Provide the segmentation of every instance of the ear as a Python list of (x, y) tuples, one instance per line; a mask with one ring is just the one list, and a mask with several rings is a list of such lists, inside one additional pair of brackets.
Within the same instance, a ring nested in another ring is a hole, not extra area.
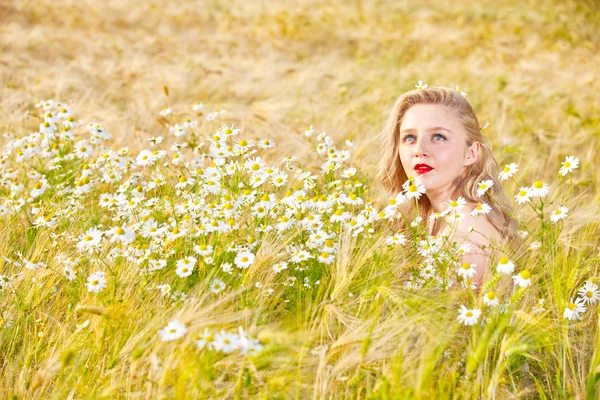
[(464, 165), (465, 166), (471, 165), (477, 161), (479, 157), (480, 147), (480, 143), (476, 141), (474, 141), (471, 146), (467, 149)]

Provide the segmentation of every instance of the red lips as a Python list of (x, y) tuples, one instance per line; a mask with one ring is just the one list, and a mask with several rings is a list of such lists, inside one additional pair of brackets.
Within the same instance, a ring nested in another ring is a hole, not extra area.
[(433, 168), (430, 166), (426, 164), (419, 164), (415, 165), (414, 169), (417, 173), (422, 174), (426, 173), (432, 170)]

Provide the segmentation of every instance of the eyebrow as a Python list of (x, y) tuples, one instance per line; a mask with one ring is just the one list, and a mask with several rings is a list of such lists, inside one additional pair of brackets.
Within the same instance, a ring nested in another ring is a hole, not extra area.
[[(452, 133), (451, 131), (443, 127), (439, 127), (432, 127), (426, 130), (429, 130), (427, 131), (441, 130), (448, 131), (446, 132)], [(417, 130), (413, 128), (408, 128), (410, 129), (405, 129), (400, 131), (400, 133), (405, 133), (414, 132)]]

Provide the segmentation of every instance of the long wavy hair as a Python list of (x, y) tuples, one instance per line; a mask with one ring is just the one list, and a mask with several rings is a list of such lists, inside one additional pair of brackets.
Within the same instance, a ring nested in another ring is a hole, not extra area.
[[(411, 90), (401, 95), (396, 101), (383, 128), (378, 136), (381, 137), (380, 160), (377, 178), (393, 197), (402, 190), (402, 184), (409, 178), (402, 166), (399, 153), (400, 139), (400, 128), (404, 116), (408, 109), (417, 104), (437, 104), (445, 106), (461, 124), (467, 134), (467, 146), (471, 146), (476, 141), (480, 143), (479, 156), (476, 162), (466, 167), (466, 171), (454, 181), (455, 190), (452, 199), (456, 199), (461, 195), (469, 204), (475, 204), (484, 201), (493, 209), (485, 217), (499, 231), (503, 238), (511, 242), (518, 237), (518, 225), (512, 217), (513, 211), (509, 202), (498, 179), (498, 165), (492, 153), (492, 147), (488, 138), (483, 135), (477, 118), (471, 106), (462, 94), (445, 87), (429, 87), (424, 89)], [(427, 196), (421, 196), (418, 200), (418, 210), (425, 223), (429, 224), (429, 216), (432, 211), (432, 206)], [(482, 197), (477, 196), (478, 183), (484, 180), (492, 180), (494, 183)], [(413, 215), (412, 210), (412, 202), (407, 202), (401, 210), (405, 216)], [(434, 229), (439, 229), (439, 220), (435, 219)]]

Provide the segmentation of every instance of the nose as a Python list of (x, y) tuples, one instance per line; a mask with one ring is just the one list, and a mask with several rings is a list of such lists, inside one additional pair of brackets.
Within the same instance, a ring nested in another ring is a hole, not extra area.
[(417, 140), (417, 142), (414, 147), (415, 151), (415, 156), (420, 157), (428, 156), (429, 155), (428, 142), (421, 135)]

